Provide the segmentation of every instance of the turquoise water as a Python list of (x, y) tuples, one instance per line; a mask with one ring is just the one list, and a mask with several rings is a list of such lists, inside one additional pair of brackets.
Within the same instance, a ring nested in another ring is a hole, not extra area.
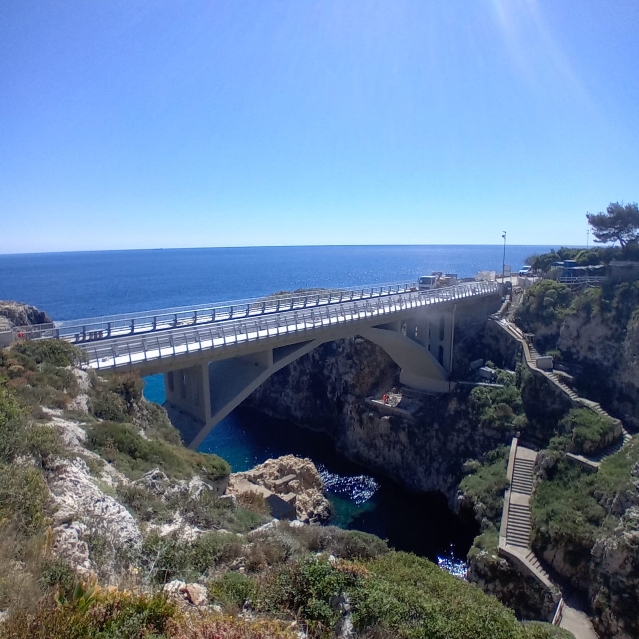
[[(452, 560), (450, 569), (460, 570), (476, 531), (474, 527), (463, 523), (448, 507), (443, 497), (435, 494), (411, 494), (389, 478), (377, 475), (339, 455), (331, 438), (327, 435), (300, 428), (286, 421), (268, 417), (250, 408), (239, 407), (215, 427), (199, 448), (200, 452), (215, 453), (227, 460), (236, 472), (247, 470), (270, 458), (291, 454), (311, 458), (318, 468), (326, 486), (326, 493), (332, 507), (331, 524), (344, 528), (360, 530), (378, 535), (396, 549), (414, 552), (435, 561), (447, 559)], [(163, 376), (148, 377), (145, 394), (150, 401), (164, 402)]]

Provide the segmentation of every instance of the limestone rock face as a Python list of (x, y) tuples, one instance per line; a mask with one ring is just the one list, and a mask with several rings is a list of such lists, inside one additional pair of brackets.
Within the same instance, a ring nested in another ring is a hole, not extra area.
[(239, 484), (246, 482), (264, 488), (284, 499), (294, 502), (297, 519), (307, 523), (321, 523), (327, 521), (330, 515), (330, 504), (324, 496), (324, 485), (320, 475), (312, 461), (306, 458), (300, 458), (293, 455), (287, 455), (274, 459), (270, 459), (246, 472), (232, 474), (227, 491), (231, 495), (239, 491)]
[(98, 533), (114, 548), (124, 551), (138, 547), (141, 542), (141, 533), (136, 521), (126, 508), (112, 497), (106, 494), (96, 485), (91, 477), (86, 463), (80, 457), (72, 461), (62, 461), (51, 466), (46, 473), (46, 479), (56, 510), (53, 520), (53, 531), (54, 537), (53, 550), (55, 554), (68, 560), (82, 572), (87, 572), (93, 567), (90, 559), (87, 538), (92, 534)]
[(481, 550), (469, 558), (467, 580), (479, 586), (483, 591), (493, 595), (503, 604), (513, 609), (519, 619), (537, 620), (542, 619), (552, 621), (556, 606), (551, 594), (541, 586), (537, 580), (519, 570), (505, 559), (497, 554)]
[[(47, 323), (52, 321), (50, 317), (44, 312), (31, 305), (13, 301), (0, 301), (0, 329), (7, 329), (16, 326), (22, 326)], [(2, 322), (3, 317), (5, 321)]]
[(199, 608), (208, 606), (209, 601), (207, 589), (204, 585), (196, 583), (188, 583), (178, 580), (174, 580), (164, 585), (163, 590), (169, 598), (175, 601), (182, 609), (187, 610), (191, 607)]
[(322, 345), (274, 375), (251, 395), (248, 402), (258, 409), (274, 416), (290, 420), (300, 426), (326, 432), (333, 438), (340, 453), (354, 461), (392, 478), (414, 491), (439, 491), (446, 495), (451, 506), (455, 507), (457, 487), (463, 475), (463, 465), (469, 459), (474, 459), (502, 444), (509, 444), (514, 432), (472, 425), (464, 397), (469, 392), (467, 387), (449, 395), (422, 397), (420, 409), (413, 420), (384, 415), (370, 409), (364, 401), (367, 396), (384, 393), (398, 384), (399, 368), (381, 348), (361, 338), (350, 338)]
[(558, 347), (582, 371), (576, 376), (588, 387), (593, 399), (600, 401), (628, 426), (639, 429), (639, 418), (636, 413), (636, 405), (639, 400), (639, 318), (631, 318), (625, 327), (613, 326), (598, 315), (590, 315), (583, 311), (566, 316), (560, 331)]
[(618, 639), (629, 639), (639, 636), (639, 506), (632, 506), (626, 512), (613, 532), (598, 540), (593, 549), (590, 574), (590, 596), (595, 614), (594, 619), (595, 627), (600, 636)]

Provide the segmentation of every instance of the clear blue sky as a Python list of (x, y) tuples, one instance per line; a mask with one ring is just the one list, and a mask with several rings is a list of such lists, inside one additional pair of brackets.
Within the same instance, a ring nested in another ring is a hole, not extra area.
[(318, 244), (498, 244), (505, 229), (512, 244), (586, 244), (586, 212), (603, 211), (610, 201), (639, 201), (639, 3), (635, 0), (383, 0), (190, 0), (3, 0), (0, 15), (0, 253), (122, 248)]

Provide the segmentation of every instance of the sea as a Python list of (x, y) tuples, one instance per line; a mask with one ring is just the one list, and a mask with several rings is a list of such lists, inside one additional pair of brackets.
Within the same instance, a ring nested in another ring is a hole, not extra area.
[[(503, 271), (504, 245), (414, 246), (325, 246), (169, 249), (0, 255), (0, 299), (22, 301), (45, 311), (56, 321), (258, 297), (277, 292), (307, 288), (346, 287), (414, 280), (435, 270), (468, 278), (483, 270)], [(387, 540), (392, 547), (430, 558), (455, 574), (464, 575), (465, 558), (477, 530), (473, 523), (460, 520), (440, 494), (411, 494), (388, 477), (377, 475), (339, 455), (328, 436), (300, 428), (286, 421), (271, 418), (242, 405), (216, 426), (200, 447), (201, 452), (218, 454), (228, 460), (234, 471), (245, 471), (273, 456), (293, 454), (312, 458), (323, 476), (333, 511), (331, 523), (340, 527), (373, 533)], [(546, 252), (557, 246), (516, 246), (505, 246), (505, 262), (515, 273), (530, 255)], [(162, 376), (146, 377), (145, 395), (149, 400), (161, 403), (165, 400)]]

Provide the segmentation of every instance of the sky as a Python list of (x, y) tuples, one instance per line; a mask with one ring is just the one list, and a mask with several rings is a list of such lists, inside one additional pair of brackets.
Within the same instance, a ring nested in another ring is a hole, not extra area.
[(639, 3), (635, 0), (315, 0), (64, 0), (3, 0), (0, 16), (0, 253), (174, 247), (357, 244), (500, 244), (504, 229), (511, 244), (585, 245), (588, 213), (603, 211), (609, 203), (639, 201)]

